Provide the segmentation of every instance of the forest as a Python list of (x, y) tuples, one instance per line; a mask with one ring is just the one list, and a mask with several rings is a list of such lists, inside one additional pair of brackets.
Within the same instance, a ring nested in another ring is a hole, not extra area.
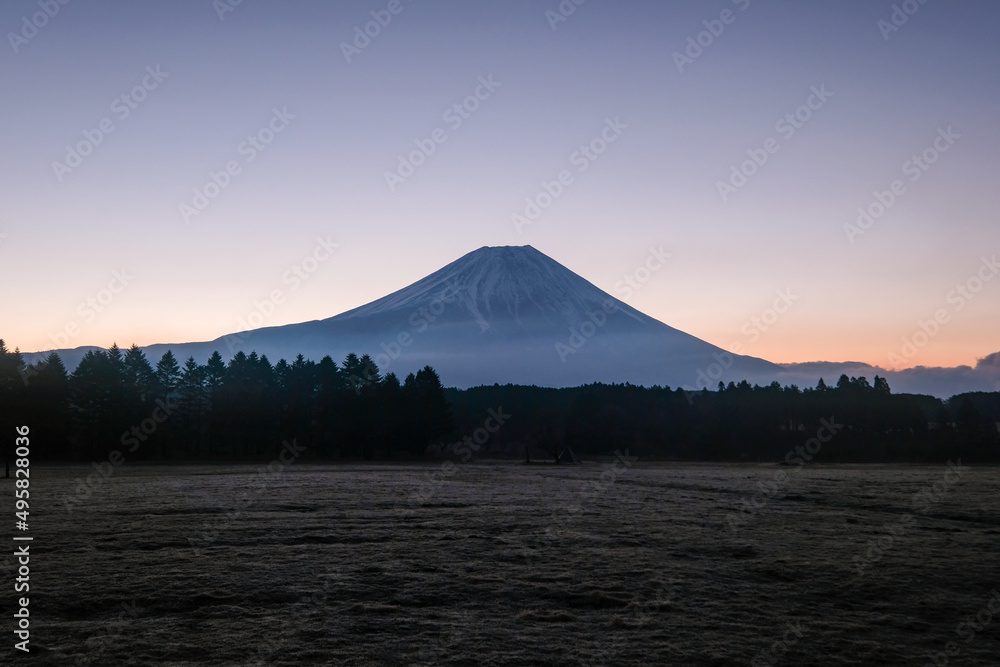
[(465, 462), (474, 457), (502, 457), (554, 462), (566, 446), (584, 458), (622, 453), (649, 460), (784, 462), (788, 453), (815, 439), (824, 427), (832, 436), (815, 459), (832, 462), (941, 462), (960, 456), (965, 463), (1000, 462), (1000, 393), (969, 393), (942, 400), (927, 395), (893, 394), (885, 378), (840, 377), (832, 387), (820, 380), (815, 388), (734, 383), (698, 392), (623, 384), (595, 384), (563, 389), (510, 385), (483, 386), (462, 390), (444, 387), (437, 373), (429, 366), (400, 380), (394, 373), (382, 374), (369, 356), (350, 354), (339, 364), (331, 358), (270, 362), (267, 357), (239, 352), (227, 362), (216, 351), (203, 366), (190, 357), (181, 365), (169, 350), (153, 365), (138, 346), (89, 352), (71, 374), (54, 352), (44, 362), (28, 365), (0, 339), (0, 429), (6, 434), (22, 423), (32, 426), (34, 459), (62, 462), (104, 461), (113, 453), (128, 461), (192, 461), (263, 460), (275, 457), (285, 442), (296, 442), (304, 460), (392, 460), (447, 457)]

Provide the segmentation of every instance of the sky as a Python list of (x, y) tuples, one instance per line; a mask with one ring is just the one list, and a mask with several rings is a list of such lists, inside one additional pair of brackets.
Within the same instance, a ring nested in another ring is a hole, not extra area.
[(346, 2), (237, 0), (105, 1), (9, 0), (0, 7), (0, 118), (0, 337), (23, 350), (210, 340), (235, 331), (256, 311), (269, 326), (327, 318), (395, 291), (483, 245), (531, 245), (628, 304), (704, 341), (776, 362), (859, 361), (891, 368), (969, 364), (1000, 349), (1000, 241), (996, 178), (1000, 168), (999, 4), (987, 0), (865, 1), (726, 0), (675, 2), (588, 0), (385, 0)]

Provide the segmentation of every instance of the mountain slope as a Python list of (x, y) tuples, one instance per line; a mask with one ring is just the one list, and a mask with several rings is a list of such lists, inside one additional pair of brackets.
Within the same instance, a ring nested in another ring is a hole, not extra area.
[(718, 379), (773, 378), (780, 369), (763, 360), (733, 355), (649, 317), (618, 300), (529, 245), (521, 247), (483, 247), (464, 256), (415, 283), (368, 304), (325, 320), (261, 329), (245, 334), (229, 335), (208, 343), (150, 346), (146, 351), (154, 358), (169, 348), (180, 358), (191, 356), (202, 362), (216, 348), (226, 357), (240, 350), (265, 354), (273, 361), (301, 353), (316, 360), (328, 354), (339, 362), (349, 351), (371, 354), (382, 371), (402, 376), (428, 364), (436, 367), (446, 384), (462, 387), (495, 382), (564, 386), (598, 381), (714, 387)]

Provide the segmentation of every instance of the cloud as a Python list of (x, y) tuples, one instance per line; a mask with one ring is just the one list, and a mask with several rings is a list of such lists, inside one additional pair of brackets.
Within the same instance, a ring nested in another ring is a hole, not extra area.
[(851, 376), (865, 376), (870, 380), (876, 375), (886, 377), (894, 393), (912, 393), (927, 394), (943, 398), (947, 398), (956, 394), (975, 391), (1000, 391), (1000, 351), (978, 360), (976, 366), (938, 367), (921, 366), (895, 371), (860, 362), (812, 362), (781, 365), (784, 370), (777, 379), (783, 384), (795, 383), (801, 386), (814, 386), (821, 376), (828, 385), (833, 385), (842, 373)]
[(990, 370), (1000, 372), (1000, 352), (996, 352), (978, 360), (975, 370), (990, 371)]

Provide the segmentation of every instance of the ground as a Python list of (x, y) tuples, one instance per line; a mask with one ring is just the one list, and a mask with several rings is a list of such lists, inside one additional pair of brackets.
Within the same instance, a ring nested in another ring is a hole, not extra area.
[[(990, 611), (991, 595), (1000, 588), (1000, 469), (938, 466), (721, 465), (667, 464), (619, 460), (559, 466), (506, 463), (315, 465), (299, 462), (262, 472), (262, 465), (162, 466), (123, 465), (104, 479), (90, 467), (33, 467), (31, 481), (30, 655), (17, 655), (24, 664), (399, 665), (732, 665), (996, 665), (1000, 659), (1000, 596)], [(0, 480), (12, 506), (13, 480)]]

